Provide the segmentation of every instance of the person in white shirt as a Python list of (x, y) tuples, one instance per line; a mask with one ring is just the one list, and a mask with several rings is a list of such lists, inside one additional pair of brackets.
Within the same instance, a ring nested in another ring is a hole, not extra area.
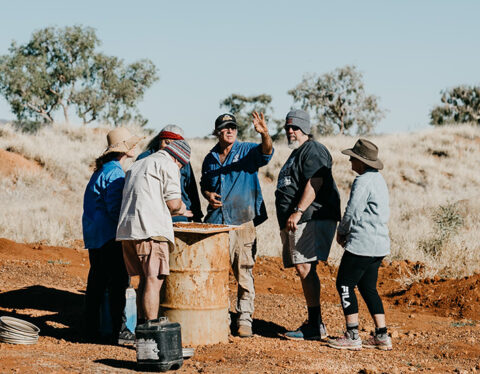
[(157, 319), (160, 299), (160, 292), (164, 279), (169, 273), (169, 248), (174, 246), (174, 235), (172, 219), (171, 215), (187, 215), (185, 205), (181, 199), (180, 176), (180, 169), (190, 161), (190, 148), (187, 142), (183, 140), (175, 140), (161, 150), (133, 164), (126, 174), (116, 240), (122, 242), (125, 265), (130, 276), (139, 275), (140, 279), (137, 294), (137, 314), (139, 322)]

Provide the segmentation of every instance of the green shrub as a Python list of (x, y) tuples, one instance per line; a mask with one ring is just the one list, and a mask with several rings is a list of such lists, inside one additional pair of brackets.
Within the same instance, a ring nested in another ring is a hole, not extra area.
[(419, 241), (419, 248), (425, 253), (434, 257), (439, 256), (451, 237), (455, 236), (458, 232), (459, 228), (463, 225), (464, 220), (459, 211), (457, 203), (447, 203), (449, 204), (439, 206), (432, 214), (432, 219), (435, 225), (434, 228), (434, 233), (432, 237)]

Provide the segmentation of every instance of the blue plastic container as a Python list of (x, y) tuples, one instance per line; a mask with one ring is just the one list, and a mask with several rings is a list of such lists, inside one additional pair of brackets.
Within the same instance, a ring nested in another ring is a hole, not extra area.
[(126, 319), (126, 325), (128, 329), (132, 332), (134, 332), (136, 327), (137, 317), (136, 294), (134, 287), (129, 287), (126, 291), (126, 304), (124, 312)]

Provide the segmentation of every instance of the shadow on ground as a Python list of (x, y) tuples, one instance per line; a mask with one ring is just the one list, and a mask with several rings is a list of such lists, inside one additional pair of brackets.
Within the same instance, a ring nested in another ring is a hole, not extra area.
[(270, 338), (282, 338), (287, 331), (284, 327), (272, 322), (258, 319), (254, 319), (252, 329), (253, 327), (253, 332), (257, 335)]
[[(284, 327), (272, 322), (259, 319), (254, 319), (252, 325), (252, 329), (254, 334), (265, 337), (272, 338), (283, 338), (284, 333), (288, 331)], [(230, 330), (233, 336), (237, 334), (237, 322), (236, 324), (237, 314), (230, 311)]]
[(131, 370), (135, 370), (137, 369), (137, 365), (135, 361), (122, 360), (114, 359), (98, 359), (100, 360), (95, 360), (94, 362), (106, 365), (115, 368), (119, 368)]
[[(34, 324), (39, 327), (41, 336), (48, 336), (73, 342), (78, 342), (82, 341), (82, 336), (81, 332), (83, 327), (84, 295), (63, 290), (36, 285), (2, 293), (0, 293), (0, 307), (5, 308), (13, 309), (13, 312), (4, 312), (1, 314), (25, 320)], [(30, 309), (41, 312), (33, 313), (31, 311), (21, 312), (26, 309)], [(44, 314), (36, 317), (35, 314)], [(41, 313), (42, 311), (51, 313)]]

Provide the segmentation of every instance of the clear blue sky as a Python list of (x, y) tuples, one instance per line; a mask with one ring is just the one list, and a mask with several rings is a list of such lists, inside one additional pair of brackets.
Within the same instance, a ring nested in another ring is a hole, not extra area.
[[(441, 89), (461, 84), (480, 84), (480, 1), (445, 0), (415, 1), (249, 1), (116, 1), (21, 0), (1, 3), (0, 54), (5, 54), (12, 40), (22, 43), (28, 42), (32, 31), (48, 26), (62, 26), (78, 24), (95, 28), (102, 43), (100, 50), (108, 54), (119, 56), (129, 63), (141, 58), (150, 58), (158, 68), (160, 80), (148, 90), (140, 107), (142, 114), (149, 119), (148, 127), (158, 129), (171, 122), (183, 126), (188, 137), (207, 135), (212, 130), (214, 119), (224, 110), (219, 108), (219, 102), (232, 93), (247, 95), (267, 93), (273, 96), (274, 116), (283, 118), (292, 105), (292, 99), (286, 92), (298, 84), (305, 73), (322, 74), (347, 64), (355, 64), (364, 75), (366, 92), (380, 97), (380, 105), (389, 112), (377, 127), (377, 132), (405, 132), (428, 127), (429, 110), (439, 102)], [(13, 119), (12, 115), (4, 99), (0, 97), (0, 118)]]

